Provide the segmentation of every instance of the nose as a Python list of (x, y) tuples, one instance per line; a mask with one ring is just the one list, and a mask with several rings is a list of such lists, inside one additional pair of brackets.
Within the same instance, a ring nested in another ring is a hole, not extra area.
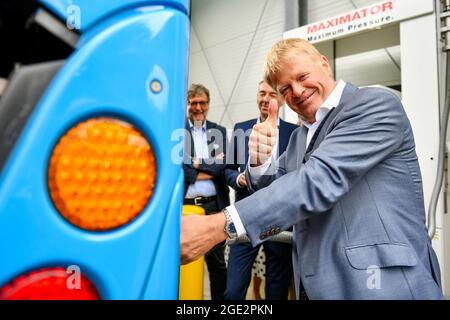
[(305, 89), (300, 83), (296, 82), (292, 84), (292, 98), (301, 98), (305, 90)]
[(264, 103), (268, 103), (270, 100), (270, 95), (268, 94), (264, 94), (262, 98), (262, 100)]
[(195, 103), (194, 108), (195, 111), (198, 112), (202, 111), (202, 109), (200, 103)]

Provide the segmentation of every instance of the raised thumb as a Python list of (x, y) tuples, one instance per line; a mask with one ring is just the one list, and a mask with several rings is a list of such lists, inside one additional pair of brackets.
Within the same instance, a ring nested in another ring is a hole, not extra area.
[(273, 128), (277, 128), (278, 122), (278, 107), (279, 109), (278, 103), (276, 99), (271, 99), (269, 102), (268, 112), (268, 116), (266, 120), (272, 127)]

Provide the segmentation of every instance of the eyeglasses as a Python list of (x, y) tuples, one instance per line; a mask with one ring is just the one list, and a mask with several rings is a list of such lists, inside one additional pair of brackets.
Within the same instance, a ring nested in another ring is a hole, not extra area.
[(208, 105), (209, 101), (192, 101), (194, 102), (189, 102), (189, 105), (193, 107), (197, 105), (201, 105), (199, 106), (204, 107)]

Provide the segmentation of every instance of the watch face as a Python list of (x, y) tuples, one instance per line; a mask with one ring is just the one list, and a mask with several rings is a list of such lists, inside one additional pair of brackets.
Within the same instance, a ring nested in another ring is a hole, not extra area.
[(237, 233), (236, 232), (235, 226), (233, 222), (231, 222), (228, 226), (228, 232), (231, 234)]

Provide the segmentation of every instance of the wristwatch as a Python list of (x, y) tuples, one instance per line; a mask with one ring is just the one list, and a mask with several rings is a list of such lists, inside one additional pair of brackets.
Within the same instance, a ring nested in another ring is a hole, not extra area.
[(237, 237), (237, 232), (233, 221), (232, 220), (231, 215), (227, 209), (225, 208), (224, 207), (223, 211), (225, 215), (226, 219), (226, 223), (224, 229), (224, 230), (227, 234), (229, 239), (232, 240), (236, 239)]

